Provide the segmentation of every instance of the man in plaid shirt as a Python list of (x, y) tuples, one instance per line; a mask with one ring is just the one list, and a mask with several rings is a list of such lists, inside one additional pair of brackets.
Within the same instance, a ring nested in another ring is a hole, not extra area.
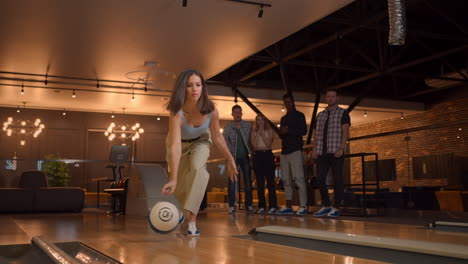
[[(250, 144), (250, 134), (252, 130), (251, 124), (247, 121), (242, 120), (242, 108), (238, 105), (234, 105), (232, 108), (233, 121), (229, 122), (225, 127), (223, 131), (224, 138), (231, 153), (235, 160), (236, 164), (240, 169), (240, 173), (242, 174), (244, 182), (245, 200), (245, 204), (247, 212), (254, 213), (254, 210), (252, 206), (252, 196), (251, 173), (250, 161), (249, 154), (251, 153)], [(228, 179), (228, 193), (229, 213), (231, 214), (235, 213), (236, 194), (237, 182), (234, 182)]]
[[(339, 107), (337, 103), (337, 90), (328, 90), (326, 93), (326, 101), (328, 105), (326, 109), (318, 114), (314, 125), (313, 142), (313, 149), (312, 153), (313, 157), (317, 159), (317, 174), (318, 183), (322, 200), (322, 208), (313, 214), (315, 216), (326, 216), (337, 217), (340, 215), (339, 210), (344, 194), (343, 171), (344, 159), (344, 155), (346, 148), (346, 143), (349, 137), (350, 117), (348, 112), (344, 109)], [(334, 192), (335, 200), (332, 208), (326, 184), (326, 179), (329, 169), (332, 169), (334, 177)]]

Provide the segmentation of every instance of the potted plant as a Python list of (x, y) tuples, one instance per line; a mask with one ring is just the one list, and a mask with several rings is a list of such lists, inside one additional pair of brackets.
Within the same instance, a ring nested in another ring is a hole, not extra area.
[(68, 186), (70, 181), (71, 177), (70, 171), (68, 165), (64, 162), (56, 160), (62, 159), (58, 155), (50, 154), (45, 157), (46, 159), (43, 166), (43, 171), (47, 177), (49, 186), (54, 187)]

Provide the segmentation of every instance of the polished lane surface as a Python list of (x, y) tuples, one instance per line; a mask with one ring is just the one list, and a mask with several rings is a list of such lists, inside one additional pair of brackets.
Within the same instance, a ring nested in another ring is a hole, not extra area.
[(269, 225), (280, 225), (357, 234), (451, 243), (468, 246), (468, 233), (439, 232), (412, 225), (400, 225), (333, 219), (318, 219), (311, 216), (304, 217), (288, 216), (250, 215), (240, 212), (234, 215), (229, 215), (223, 211), (212, 209), (205, 213), (200, 213), (198, 227), (202, 235), (198, 238), (185, 237), (176, 231), (166, 235), (157, 234), (151, 230), (144, 217), (128, 216), (109, 216), (98, 210), (86, 210), (80, 214), (56, 214), (0, 215), (0, 244), (25, 244), (30, 242), (32, 236), (40, 234), (55, 242), (80, 241), (124, 263), (289, 263), (351, 263), (355, 264), (366, 263), (380, 263), (375, 261), (285, 246), (237, 238), (233, 236), (245, 235), (254, 227)]

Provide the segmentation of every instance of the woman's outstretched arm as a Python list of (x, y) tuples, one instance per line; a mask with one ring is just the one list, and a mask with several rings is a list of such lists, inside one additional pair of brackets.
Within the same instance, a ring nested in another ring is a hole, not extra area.
[(177, 178), (178, 172), (181, 156), (181, 152), (182, 147), (181, 142), (181, 129), (182, 119), (180, 114), (171, 114), (169, 118), (169, 132), (168, 134), (169, 138), (169, 142), (170, 160), (168, 161), (169, 171), (169, 182), (163, 186), (162, 191), (163, 194), (168, 195), (173, 194), (175, 190), (177, 183)]

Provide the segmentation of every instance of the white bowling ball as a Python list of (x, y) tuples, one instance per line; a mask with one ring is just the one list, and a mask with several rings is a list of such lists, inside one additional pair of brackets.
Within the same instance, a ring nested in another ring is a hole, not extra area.
[(150, 210), (148, 216), (148, 221), (151, 228), (155, 231), (159, 233), (167, 233), (173, 231), (177, 226), (179, 222), (180, 218), (180, 214), (178, 208), (173, 204), (169, 202), (165, 201), (161, 201), (156, 203)]

